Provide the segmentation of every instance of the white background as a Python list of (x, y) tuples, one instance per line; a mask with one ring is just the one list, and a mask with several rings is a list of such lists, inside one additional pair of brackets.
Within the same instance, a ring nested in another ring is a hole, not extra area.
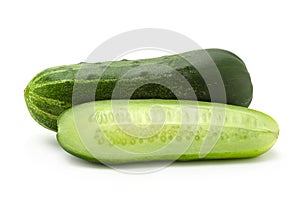
[[(0, 199), (103, 199), (107, 198), (130, 199), (178, 199), (299, 199), (300, 195), (298, 191), (300, 175), (299, 152), (300, 139), (299, 126), (299, 55), (300, 35), (299, 26), (300, 12), (296, 1), (234, 1), (128, 1), (116, 1), (112, 0), (104, 2), (96, 1), (11, 1), (0, 1), (0, 18), (1, 116), (1, 132)], [(117, 34), (137, 28), (163, 28), (179, 32), (194, 40), (204, 48), (223, 48), (234, 52), (244, 60), (252, 77), (254, 88), (254, 98), (250, 107), (267, 113), (277, 119), (281, 130), (278, 141), (271, 151), (260, 157), (248, 160), (177, 163), (157, 173), (138, 175), (124, 174), (102, 166), (88, 163), (66, 153), (57, 144), (54, 133), (39, 126), (30, 116), (24, 103), (23, 92), (26, 85), (35, 74), (47, 67), (65, 64), (77, 63), (84, 60), (98, 45)]]

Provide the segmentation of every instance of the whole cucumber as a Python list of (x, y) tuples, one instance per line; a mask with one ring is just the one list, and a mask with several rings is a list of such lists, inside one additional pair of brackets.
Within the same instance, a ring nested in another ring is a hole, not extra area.
[[(119, 99), (150, 99), (154, 98), (163, 99), (179, 99), (192, 100), (211, 101), (248, 107), (252, 99), (252, 85), (250, 76), (243, 61), (238, 57), (229, 51), (218, 49), (208, 49), (206, 50), (197, 50), (180, 54), (148, 59), (134, 60), (126, 60), (98, 63), (83, 63), (71, 65), (64, 65), (47, 69), (36, 75), (30, 82), (25, 90), (25, 100), (29, 111), (32, 117), (41, 125), (51, 130), (57, 131), (57, 119), (60, 114), (73, 105), (96, 100)], [(224, 85), (224, 90), (225, 98), (222, 98), (222, 93), (215, 94), (216, 98), (212, 99), (209, 91), (209, 87), (213, 87), (220, 91)], [(212, 70), (211, 62), (214, 62), (219, 74), (217, 74)], [(200, 70), (200, 74), (194, 67), (195, 62)], [(121, 86), (121, 89), (115, 90), (117, 85)], [(76, 98), (74, 100), (74, 90), (76, 94)], [(193, 60), (193, 65), (188, 61)], [(221, 76), (221, 81), (216, 77)], [(158, 83), (165, 83), (168, 85), (163, 85)], [(181, 75), (184, 80), (179, 79)]]

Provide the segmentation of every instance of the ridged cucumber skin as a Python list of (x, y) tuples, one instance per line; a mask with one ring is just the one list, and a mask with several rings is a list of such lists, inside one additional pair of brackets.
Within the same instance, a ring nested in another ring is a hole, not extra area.
[[(112, 164), (164, 160), (171, 160), (186, 161), (208, 159), (231, 159), (256, 157), (268, 151), (275, 143), (278, 137), (279, 131), (278, 125), (274, 119), (267, 115), (261, 112), (243, 107), (216, 103), (204, 102), (196, 102), (185, 100), (179, 101), (184, 103), (185, 108), (192, 109), (196, 108), (199, 113), (199, 119), (198, 123), (193, 125), (198, 127), (196, 131), (192, 136), (189, 129), (178, 134), (180, 123), (180, 117), (178, 113), (180, 106), (176, 100), (163, 100), (153, 99), (151, 100), (129, 100), (130, 104), (129, 112), (133, 121), (139, 125), (144, 125), (150, 123), (149, 110), (157, 105), (163, 108), (167, 112), (166, 122), (158, 132), (150, 137), (140, 138), (134, 135), (129, 135), (112, 120), (112, 101), (114, 101), (114, 105), (124, 105), (124, 100), (108, 100), (85, 103), (84, 104), (75, 106), (65, 111), (58, 119), (58, 130), (57, 139), (61, 147), (66, 151), (75, 156), (91, 162), (102, 162)], [(204, 157), (199, 158), (199, 153), (208, 129), (211, 125), (212, 131), (217, 125), (211, 124), (211, 119), (213, 108), (223, 106), (225, 115), (223, 129), (221, 130), (220, 137), (215, 145), (209, 153)], [(172, 141), (174, 141), (175, 145), (190, 145), (180, 155), (176, 154), (176, 149), (169, 150), (167, 154), (146, 154), (157, 150)], [(126, 156), (116, 155), (110, 152), (110, 146), (115, 146), (128, 152), (143, 153), (134, 157), (126, 158)], [(93, 137), (92, 142), (98, 144), (86, 148), (82, 141), (84, 135), (89, 137)], [(91, 113), (86, 113), (91, 107), (96, 109), (92, 116), (98, 116), (96, 122), (90, 121)], [(78, 134), (78, 121), (84, 124), (84, 131)], [(91, 128), (97, 122), (98, 128), (94, 131), (85, 131)], [(183, 116), (188, 117), (187, 121), (193, 120), (193, 116), (189, 116), (189, 110)], [(99, 128), (104, 133), (100, 138), (98, 134)], [(101, 151), (103, 147), (107, 147), (105, 151)], [(95, 158), (95, 151), (98, 159)], [(92, 149), (92, 153), (87, 149)], [(100, 117), (104, 114), (104, 118)]]
[[(96, 63), (83, 63), (71, 65), (67, 65), (49, 68), (36, 75), (29, 83), (25, 90), (25, 100), (29, 111), (32, 117), (41, 125), (53, 131), (57, 131), (57, 117), (65, 110), (72, 106), (72, 102), (73, 86), (79, 70), (85, 68), (79, 73), (88, 73), (87, 79), (76, 81), (76, 86), (79, 90), (80, 97), (76, 100), (75, 104), (78, 104), (95, 100), (106, 100), (112, 98), (112, 93), (116, 84), (122, 75), (135, 67), (146, 64), (157, 65), (167, 65), (184, 76), (191, 86), (196, 95), (197, 100), (206, 101), (211, 101), (208, 89), (203, 79), (190, 63), (182, 58), (193, 58), (200, 53), (202, 55), (207, 53), (215, 63), (222, 77), (224, 83), (227, 101), (223, 103), (248, 107), (252, 99), (252, 85), (250, 76), (243, 61), (234, 54), (228, 51), (220, 49), (208, 49), (206, 50), (197, 50), (180, 54), (149, 59), (133, 60), (126, 60), (110, 62)], [(163, 86), (154, 84), (147, 84), (135, 90), (131, 99), (150, 99), (154, 98), (161, 99), (177, 99), (177, 97), (171, 92), (177, 90), (182, 95), (179, 99), (192, 100), (196, 99), (187, 95), (189, 91), (185, 88), (182, 88), (182, 83), (174, 78), (173, 74), (164, 74), (164, 73), (153, 75), (141, 72), (134, 77), (122, 81), (122, 85), (124, 89), (123, 94), (118, 94), (114, 97), (121, 100), (124, 93), (126, 96), (135, 84), (150, 80), (159, 81), (161, 80), (170, 82), (171, 88), (167, 88)], [(86, 93), (98, 81), (95, 97), (91, 99)], [(93, 72), (96, 70), (98, 74), (100, 68), (105, 68), (108, 64), (110, 66), (103, 72), (100, 82)], [(210, 68), (204, 64), (203, 68)], [(211, 85), (216, 83), (207, 83)]]

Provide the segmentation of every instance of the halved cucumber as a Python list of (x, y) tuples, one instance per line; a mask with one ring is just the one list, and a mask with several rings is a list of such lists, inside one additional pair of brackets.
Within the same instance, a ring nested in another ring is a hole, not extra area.
[(184, 161), (202, 159), (221, 159), (255, 157), (267, 151), (275, 144), (279, 131), (277, 123), (269, 116), (261, 112), (242, 107), (216, 103), (182, 100), (183, 101), (151, 99), (147, 100), (108, 100), (91, 102), (75, 106), (64, 112), (58, 119), (58, 131), (57, 138), (61, 146), (68, 152), (78, 157), (91, 161), (106, 163), (120, 163), (159, 160), (180, 160)]

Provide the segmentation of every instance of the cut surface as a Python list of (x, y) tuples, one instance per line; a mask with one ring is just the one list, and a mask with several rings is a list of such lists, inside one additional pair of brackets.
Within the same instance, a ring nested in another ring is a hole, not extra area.
[(185, 160), (208, 159), (221, 159), (255, 157), (269, 150), (275, 144), (279, 130), (277, 123), (270, 117), (260, 112), (242, 107), (222, 104), (193, 101), (159, 100), (155, 99), (150, 100), (130, 100), (129, 103), (124, 100), (109, 100), (92, 102), (79, 105), (67, 110), (59, 117), (58, 124), (58, 133), (57, 138), (60, 144), (65, 150), (74, 155), (87, 160), (108, 163), (117, 163), (158, 160)]

